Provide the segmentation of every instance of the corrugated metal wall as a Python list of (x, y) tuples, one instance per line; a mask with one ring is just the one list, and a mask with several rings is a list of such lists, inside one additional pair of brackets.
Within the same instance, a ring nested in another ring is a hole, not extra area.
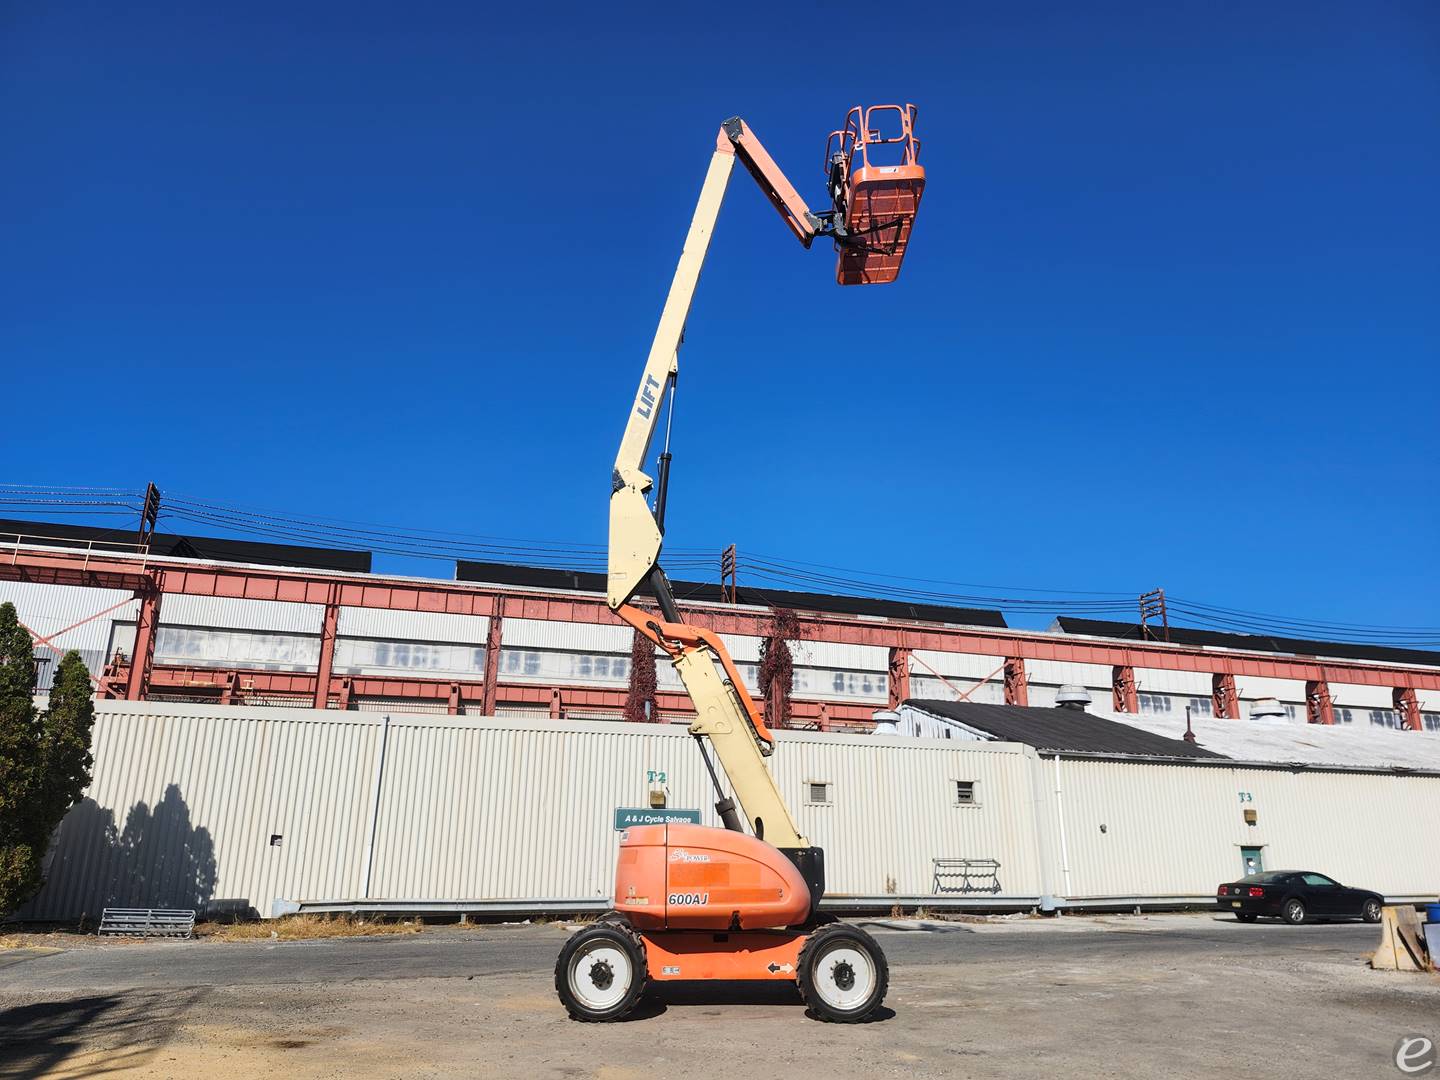
[[(211, 899), (243, 899), (264, 914), (273, 900), (568, 900), (609, 896), (617, 841), (611, 825), (616, 806), (644, 806), (653, 775), (664, 774), (672, 806), (701, 808), (704, 822), (716, 825), (707, 778), (684, 727), (405, 715), (160, 703), (100, 702), (95, 737), (95, 782), (61, 828), (45, 887), (23, 916), (67, 920), (109, 905), (196, 906)], [(1431, 834), (1440, 814), (1440, 779), (1066, 760), (1061, 769), (1071, 896), (1207, 895), (1219, 881), (1239, 875), (1239, 844), (1265, 844), (1267, 865), (1305, 865), (1397, 895), (1440, 891), (1440, 853)], [(832, 893), (871, 896), (932, 894), (935, 857), (998, 859), (1003, 897), (1063, 894), (1053, 762), (1015, 745), (785, 732), (772, 763), (783, 794), (811, 840), (825, 848)], [(977, 805), (956, 804), (955, 781), (973, 782)], [(809, 802), (811, 783), (828, 784), (828, 803)], [(1258, 826), (1243, 824), (1243, 808), (1259, 810)]]
[[(1395, 895), (1440, 894), (1440, 846), (1435, 839), (1436, 822), (1440, 822), (1440, 778), (1215, 766), (1207, 767), (1067, 760), (1060, 765), (1072, 897), (1130, 895), (1209, 894), (1219, 882), (1242, 877), (1241, 847), (1261, 847), (1266, 869), (1315, 869), (1346, 883)], [(1256, 811), (1257, 824), (1246, 824), (1244, 810)], [(1055, 814), (1051, 771), (1049, 809)]]
[[(40, 690), (47, 692), (64, 651), (77, 650), (93, 674), (102, 670), (111, 647), (112, 622), (135, 619), (138, 602), (130, 591), (68, 586), (52, 586), (26, 582), (0, 581), (0, 603), (10, 602), (15, 605), (19, 619), (41, 638), (53, 637), (58, 651), (40, 646), (35, 651), (40, 661)], [(112, 609), (108, 614), (95, 618), (96, 613)]]

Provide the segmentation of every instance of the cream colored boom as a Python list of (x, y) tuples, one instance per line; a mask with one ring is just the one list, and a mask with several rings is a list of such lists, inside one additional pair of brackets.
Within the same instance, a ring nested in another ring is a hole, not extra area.
[[(643, 470), (664, 400), (678, 373), (678, 348), (737, 154), (806, 247), (813, 233), (813, 218), (768, 155), (740, 120), (722, 126), (615, 461), (610, 508), (607, 601), (610, 608), (667, 652), (698, 713), (689, 730), (710, 740), (740, 807), (755, 833), (779, 848), (807, 848), (764, 760), (774, 742), (721, 640), (712, 633), (680, 623), (657, 563), (664, 537), (646, 498), (654, 482)], [(661, 617), (631, 606), (630, 599), (652, 576), (658, 592), (664, 592)]]

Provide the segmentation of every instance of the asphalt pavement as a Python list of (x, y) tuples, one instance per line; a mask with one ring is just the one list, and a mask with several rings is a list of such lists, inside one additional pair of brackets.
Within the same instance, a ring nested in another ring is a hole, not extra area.
[[(0, 955), (0, 992), (198, 987), (488, 976), (551, 971), (567, 930), (561, 924), (533, 926), (434, 927), (421, 934), (279, 942), (154, 941), (132, 942), (34, 955)], [(880, 940), (892, 966), (1024, 961), (1040, 955), (1058, 962), (1085, 959), (1137, 962), (1172, 955), (1178, 950), (1214, 953), (1241, 950), (1252, 957), (1356, 959), (1374, 949), (1377, 930), (1362, 924), (1319, 924), (1297, 927), (1268, 923), (1241, 924), (1223, 917), (1060, 918), (1063, 928), (1046, 919), (984, 924), (855, 919)]]
[(758, 1075), (942, 1077), (1160, 1076), (1399, 1075), (1392, 1063), (1397, 1040), (1419, 1033), (1440, 1041), (1440, 977), (1371, 971), (1364, 962), (1379, 938), (1374, 925), (1241, 923), (1212, 914), (1002, 920), (980, 923), (865, 920), (891, 961), (890, 995), (875, 1022), (851, 1027), (815, 1023), (790, 985), (674, 984), (657, 989), (626, 1023), (588, 1026), (568, 1020), (551, 986), (554, 959), (568, 931), (557, 925), (430, 928), (421, 934), (290, 942), (93, 942), (54, 951), (0, 950), (0, 1079), (156, 1077), (526, 1077), (610, 1080)]

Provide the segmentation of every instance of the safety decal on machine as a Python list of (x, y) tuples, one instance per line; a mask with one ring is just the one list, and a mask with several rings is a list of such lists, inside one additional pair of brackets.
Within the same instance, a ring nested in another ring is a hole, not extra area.
[(662, 966), (662, 974), (678, 976), (681, 972), (680, 966)]

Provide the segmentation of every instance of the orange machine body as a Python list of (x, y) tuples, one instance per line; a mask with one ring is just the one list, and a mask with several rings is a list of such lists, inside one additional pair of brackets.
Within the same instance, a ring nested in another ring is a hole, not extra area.
[(759, 930), (740, 933), (705, 931), (640, 931), (646, 947), (647, 968), (651, 979), (666, 981), (681, 980), (795, 980), (800, 954), (807, 936), (807, 931)]
[(667, 930), (733, 931), (795, 926), (804, 923), (810, 914), (811, 898), (805, 879), (786, 855), (773, 846), (752, 836), (724, 829), (690, 824), (671, 824), (630, 827), (622, 836), (616, 875), (615, 906), (642, 933)]
[(831, 134), (826, 154), (827, 173), (839, 166), (839, 176), (831, 175), (832, 185), (838, 185), (847, 241), (837, 244), (836, 281), (842, 285), (889, 283), (899, 276), (925, 184), (925, 171), (918, 161), (920, 142), (913, 134), (917, 108), (908, 104), (855, 107), (848, 115), (844, 128)]

